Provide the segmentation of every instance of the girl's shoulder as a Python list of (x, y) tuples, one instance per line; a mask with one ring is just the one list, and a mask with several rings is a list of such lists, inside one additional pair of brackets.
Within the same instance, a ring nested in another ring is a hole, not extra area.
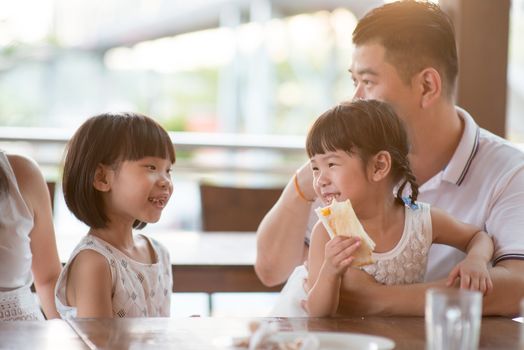
[(74, 261), (80, 260), (79, 258), (83, 261), (91, 259), (94, 259), (100, 263), (105, 262), (106, 264), (116, 260), (118, 255), (118, 251), (107, 243), (99, 238), (95, 236), (91, 235), (87, 235), (81, 239), (81, 240), (76, 246), (71, 254), (68, 264), (70, 264)]
[(42, 172), (35, 161), (25, 156), (12, 154), (6, 154), (8, 160), (16, 180), (18, 188), (24, 200), (31, 210), (36, 209), (43, 206), (49, 195)]
[(415, 208), (424, 212), (429, 212), (431, 209), (431, 205), (429, 203), (417, 201), (416, 204), (417, 208)]
[(6, 154), (7, 158), (12, 169), (16, 179), (20, 186), (29, 186), (34, 183), (34, 179), (43, 179), (42, 174), (38, 166), (35, 161), (27, 157), (20, 155), (10, 154)]
[(430, 203), (421, 202), (417, 201), (414, 205), (405, 205), (405, 220), (404, 231), (415, 231), (413, 232), (431, 231), (432, 225), (432, 209)]
[(80, 275), (85, 276), (89, 275), (94, 276), (101, 276), (101, 274), (106, 274), (110, 273), (110, 265), (108, 264), (108, 260), (104, 255), (97, 251), (92, 249), (82, 249), (76, 253), (74, 257), (70, 264), (69, 268), (71, 273)]

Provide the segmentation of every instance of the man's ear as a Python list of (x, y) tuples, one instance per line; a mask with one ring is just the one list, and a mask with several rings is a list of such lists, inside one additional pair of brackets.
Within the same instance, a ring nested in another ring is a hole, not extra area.
[(370, 179), (376, 182), (380, 181), (387, 177), (390, 172), (391, 168), (392, 159), (390, 153), (386, 151), (380, 151), (374, 156), (372, 158), (370, 162), (370, 169), (369, 167), (370, 175)]
[(422, 108), (426, 108), (430, 105), (434, 103), (436, 99), (442, 95), (442, 78), (437, 70), (434, 68), (429, 67), (424, 69), (416, 75), (416, 82), (420, 88), (421, 93), (420, 106)]
[(111, 188), (111, 182), (113, 174), (113, 170), (107, 165), (99, 164), (96, 169), (94, 178), (93, 183), (94, 188), (102, 192), (108, 192)]

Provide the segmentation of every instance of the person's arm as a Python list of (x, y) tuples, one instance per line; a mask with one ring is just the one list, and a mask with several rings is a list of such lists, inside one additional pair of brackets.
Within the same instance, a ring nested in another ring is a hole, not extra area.
[(346, 271), (353, 260), (352, 254), (358, 249), (360, 242), (358, 238), (337, 236), (330, 240), (327, 232), (320, 222), (315, 227), (312, 234), (308, 262), (309, 271), (308, 273), (307, 286), (309, 291), (306, 303), (306, 309), (310, 317), (321, 317), (333, 315), (337, 310), (339, 302), (339, 298), (342, 276)]
[[(427, 289), (437, 286), (446, 286), (446, 280), (406, 285), (383, 285), (378, 283), (370, 276), (362, 271), (349, 269), (344, 277), (343, 281), (340, 305), (338, 313), (345, 315), (420, 316), (424, 315), (425, 293)], [(490, 316), (516, 316), (519, 311), (519, 302), (524, 296), (524, 261), (512, 259), (500, 261), (495, 267), (489, 269), (489, 273), (493, 287), (491, 291), (483, 298), (483, 315)], [(480, 260), (483, 261), (492, 254), (491, 239), (487, 240), (484, 235), (478, 235), (480, 243), (470, 244), (470, 253), (475, 254), (480, 254)], [(464, 250), (468, 250), (468, 245), (463, 238), (452, 236), (450, 241), (446, 242)], [(476, 234), (469, 233), (472, 237)]]
[(52, 217), (52, 213), (50, 197), (45, 181), (37, 165), (32, 161), (26, 158), (18, 156), (8, 156), (15, 174), (22, 195), (29, 208), (33, 213), (34, 218), (33, 223), (33, 227), (30, 233), (30, 246), (32, 254), (32, 271), (34, 280), (34, 284), (43, 310), (47, 319), (56, 318), (60, 318), (55, 305), (54, 291), (55, 285), (61, 271), (61, 267), (58, 256)]
[[(445, 287), (446, 280), (406, 285), (382, 285), (375, 281), (373, 277), (363, 271), (355, 269), (349, 269), (344, 276), (340, 298), (340, 304), (337, 313), (341, 315), (369, 316), (373, 315), (388, 316), (424, 316), (425, 294), (426, 290), (432, 287)], [(514, 317), (519, 314), (519, 302), (524, 296), (524, 260), (507, 259), (501, 262), (489, 270), (494, 289), (483, 298), (483, 316), (501, 316)]]
[(370, 275), (362, 270), (350, 268), (344, 275), (340, 297), (340, 304), (336, 314), (347, 316), (370, 316), (374, 315), (387, 316), (423, 316), (425, 304), (425, 293), (427, 289), (438, 286), (445, 287), (445, 280), (424, 283), (400, 285), (384, 285), (379, 283)]
[(483, 315), (488, 316), (505, 316), (514, 317), (520, 314), (519, 303), (524, 297), (524, 260), (508, 259), (500, 262), (490, 270), (490, 274), (493, 284), (493, 289), (489, 294), (484, 297), (483, 304)]
[(111, 272), (107, 260), (100, 254), (92, 250), (84, 250), (77, 255), (70, 265), (67, 282), (67, 298), (68, 304), (77, 308), (77, 317), (82, 318), (112, 318), (112, 300), (111, 295), (112, 287)]
[(267, 286), (273, 286), (285, 282), (295, 267), (303, 263), (307, 256), (307, 247), (304, 241), (312, 202), (307, 201), (315, 199), (315, 193), (313, 187), (312, 173), (309, 163), (305, 163), (296, 174), (299, 188), (306, 199), (302, 198), (297, 191), (293, 178), (288, 183), (278, 201), (262, 220), (257, 231), (257, 255), (255, 265), (255, 270), (260, 280)]
[(460, 277), (460, 288), (480, 291), (484, 294), (489, 293), (493, 287), (491, 279), (488, 270), (488, 263), (492, 260), (494, 248), (493, 240), (484, 232), (472, 225), (466, 224), (456, 220), (438, 208), (432, 207), (431, 212), (433, 239), (433, 243), (447, 244), (455, 247), (467, 253), (465, 259), (456, 265), (448, 275), (447, 285), (452, 286), (455, 281)]
[[(424, 316), (425, 296), (426, 289), (438, 286), (444, 287), (449, 285), (448, 282), (454, 278), (426, 283), (421, 283), (405, 285), (383, 285), (378, 283), (369, 275), (365, 272), (353, 269), (349, 269), (343, 280), (340, 305), (338, 313), (345, 315)], [(474, 281), (484, 281), (485, 288), (492, 289), (490, 275), (493, 280), (493, 270), (488, 271), (487, 265), (493, 255), (493, 242), (485, 232), (480, 231), (474, 226), (462, 223), (450, 217), (439, 209), (433, 207), (431, 210), (433, 242), (451, 245), (468, 253), (467, 259), (471, 259), (471, 265), (465, 267), (459, 264), (459, 273), (463, 272), (468, 276), (475, 276)], [(469, 288), (470, 284), (463, 286)], [(460, 269), (464, 267), (466, 271)]]

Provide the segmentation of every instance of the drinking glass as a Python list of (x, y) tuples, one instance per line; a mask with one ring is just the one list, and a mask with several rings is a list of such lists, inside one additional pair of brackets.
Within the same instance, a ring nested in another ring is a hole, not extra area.
[(518, 347), (522, 350), (524, 350), (524, 298), (523, 298), (520, 303), (520, 315), (521, 319), (520, 330), (520, 347)]
[(425, 316), (427, 350), (473, 350), (478, 348), (482, 310), (482, 294), (477, 291), (473, 291), (451, 288), (431, 288), (426, 293)]

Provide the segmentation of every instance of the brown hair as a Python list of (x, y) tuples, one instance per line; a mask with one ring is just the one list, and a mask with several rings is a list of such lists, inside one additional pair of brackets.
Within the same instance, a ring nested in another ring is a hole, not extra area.
[(408, 138), (403, 123), (388, 104), (375, 100), (360, 100), (352, 102), (340, 104), (322, 114), (314, 123), (307, 136), (306, 143), (306, 150), (310, 159), (317, 154), (324, 154), (330, 151), (334, 152), (340, 150), (360, 156), (365, 163), (380, 151), (388, 151), (392, 158), (391, 170), (392, 182), (397, 183), (403, 180), (397, 192), (397, 200), (403, 204), (402, 193), (405, 186), (409, 181), (412, 192), (410, 197), (411, 203), (415, 203), (418, 195), (418, 185), (410, 167), (408, 157), (409, 147)]
[[(107, 226), (108, 220), (101, 193), (93, 187), (96, 168), (101, 164), (117, 168), (122, 161), (135, 160), (150, 156), (170, 159), (173, 164), (176, 160), (174, 147), (168, 134), (159, 124), (149, 117), (136, 113), (125, 113), (111, 114), (107, 113), (91, 117), (81, 125), (68, 143), (67, 147), (62, 180), (64, 197), (68, 207), (77, 218), (92, 228), (103, 228)], [(146, 224), (136, 220), (133, 226), (135, 228), (143, 228)]]
[(453, 25), (449, 17), (436, 4), (425, 1), (404, 0), (383, 5), (368, 12), (358, 23), (353, 32), (353, 43), (357, 46), (367, 44), (374, 41), (382, 45), (385, 49), (385, 59), (394, 66), (405, 83), (409, 84), (413, 75), (430, 66), (436, 69), (442, 77), (443, 89), (449, 98), (453, 96), (458, 70), (458, 63), (456, 45)]

